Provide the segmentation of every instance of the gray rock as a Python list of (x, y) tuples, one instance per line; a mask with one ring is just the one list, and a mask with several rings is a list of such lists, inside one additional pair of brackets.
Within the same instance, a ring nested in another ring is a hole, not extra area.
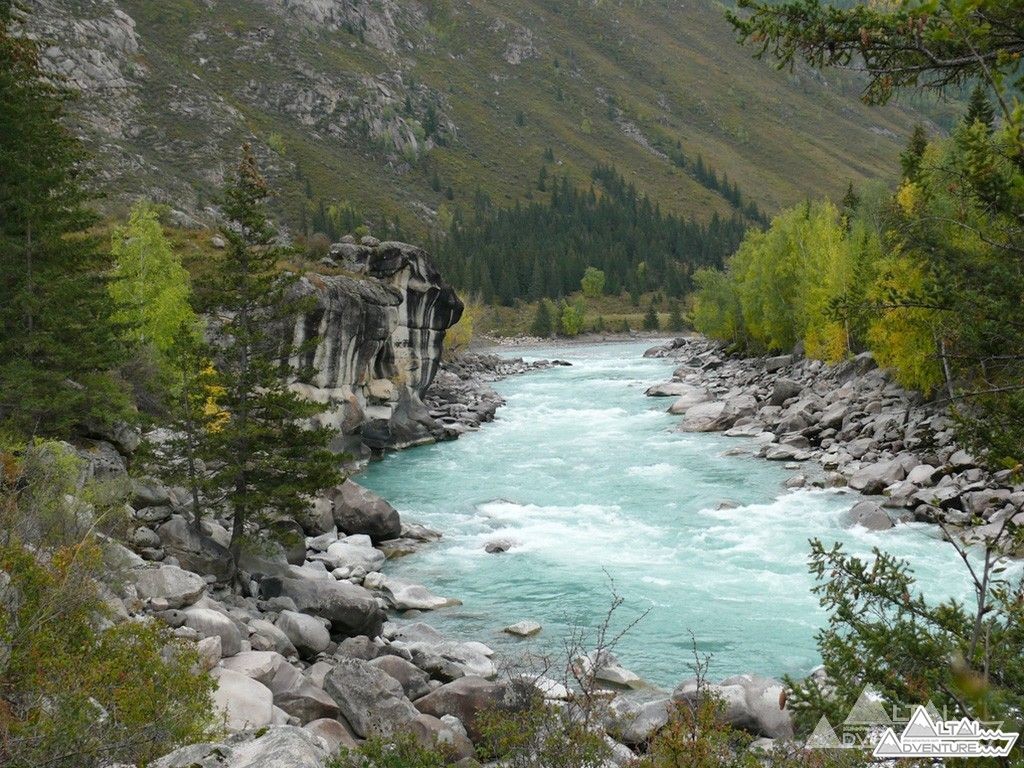
[(417, 717), (418, 712), (405, 695), (402, 686), (395, 678), (368, 662), (357, 659), (340, 659), (334, 668), (325, 676), (324, 689), (337, 703), (346, 720), (352, 727), (357, 736), (364, 738), (377, 735), (386, 737), (400, 731)]
[(705, 689), (699, 689), (695, 680), (686, 681), (676, 688), (672, 696), (675, 701), (689, 703), (692, 707), (708, 689), (721, 699), (725, 705), (724, 720), (731, 725), (759, 736), (787, 739), (793, 737), (793, 727), (790, 713), (784, 706), (784, 686), (776, 680), (752, 675), (741, 675), (723, 680), (720, 684), (710, 685)]
[(458, 600), (435, 595), (423, 586), (378, 573), (372, 573), (365, 578), (363, 583), (366, 588), (381, 593), (390, 605), (395, 609), (400, 611), (411, 610), (429, 611), (460, 604)]
[(220, 636), (222, 655), (227, 658), (242, 651), (242, 637), (240, 631), (233, 620), (213, 609), (193, 606), (183, 611), (184, 625), (197, 631), (201, 637)]
[(480, 743), (482, 737), (480, 715), (485, 712), (511, 709), (516, 706), (517, 700), (508, 684), (490, 681), (482, 678), (469, 676), (448, 683), (415, 702), (416, 710), (438, 718), (448, 715), (456, 717), (465, 727), (470, 739), (475, 743)]
[(904, 479), (906, 474), (903, 464), (897, 460), (889, 460), (870, 464), (859, 469), (850, 477), (849, 486), (866, 494), (878, 494), (888, 486)]
[(322, 718), (308, 723), (302, 728), (322, 741), (330, 755), (337, 754), (342, 748), (351, 750), (358, 748), (358, 743), (347, 727), (336, 719), (330, 718)]
[(774, 382), (772, 393), (769, 404), (782, 406), (785, 402), (791, 398), (799, 396), (803, 391), (804, 387), (801, 383), (791, 379), (780, 377)]
[(297, 686), (274, 697), (274, 704), (289, 715), (298, 719), (303, 725), (322, 718), (336, 718), (340, 710), (334, 699), (323, 690), (309, 682), (300, 682)]
[(284, 632), (272, 623), (263, 619), (255, 619), (249, 622), (250, 642), (254, 650), (274, 651), (286, 657), (293, 657), (298, 655), (298, 651)]
[(536, 635), (541, 632), (542, 626), (538, 623), (531, 620), (524, 620), (505, 627), (503, 632), (519, 637), (531, 637)]
[(619, 742), (629, 745), (644, 745), (659, 730), (668, 723), (672, 702), (671, 698), (659, 693), (644, 695), (618, 695), (610, 702), (605, 719), (605, 730)]
[(330, 633), (321, 620), (311, 615), (286, 610), (281, 612), (275, 626), (282, 631), (300, 656), (304, 658), (311, 658), (326, 650), (330, 643)]
[(141, 599), (162, 601), (164, 607), (173, 609), (186, 607), (195, 603), (205, 593), (206, 583), (200, 576), (171, 565), (161, 565), (154, 568), (149, 568), (136, 572), (134, 579), (136, 591)]
[(273, 577), (262, 580), (260, 590), (264, 597), (286, 596), (292, 599), (299, 611), (330, 620), (333, 633), (347, 636), (364, 635), (374, 637), (379, 636), (385, 615), (370, 592), (353, 584), (332, 579), (298, 579)]
[(332, 499), (334, 520), (339, 529), (348, 534), (366, 534), (375, 542), (401, 536), (401, 521), (398, 512), (383, 498), (347, 479), (342, 485), (332, 490), (328, 495)]
[(421, 670), (410, 662), (395, 655), (382, 655), (370, 661), (371, 665), (383, 671), (395, 679), (400, 683), (405, 694), (410, 700), (414, 701), (428, 694), (432, 690), (429, 677)]
[(157, 530), (165, 551), (176, 558), (183, 567), (191, 571), (205, 575), (211, 575), (219, 582), (228, 582), (235, 574), (235, 564), (229, 550), (204, 533), (195, 531), (181, 515), (174, 515)]
[(266, 686), (238, 672), (217, 667), (211, 673), (217, 685), (213, 695), (214, 706), (225, 716), (225, 726), (228, 731), (233, 732), (263, 728), (271, 724), (273, 716), (273, 694)]
[(857, 503), (842, 516), (845, 525), (859, 525), (870, 530), (878, 531), (887, 530), (893, 527), (893, 523), (887, 512), (878, 504), (869, 500), (864, 500)]

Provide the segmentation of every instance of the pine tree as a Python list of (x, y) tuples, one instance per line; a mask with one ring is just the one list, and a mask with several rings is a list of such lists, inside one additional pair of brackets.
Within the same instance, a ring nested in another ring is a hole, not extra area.
[(4, 253), (0, 268), (0, 428), (22, 435), (64, 435), (78, 425), (106, 422), (124, 413), (128, 400), (108, 373), (126, 357), (111, 312), (105, 277), (110, 262), (97, 237), (88, 232), (95, 219), (86, 207), (88, 196), (83, 183), (84, 151), (75, 136), (62, 122), (68, 93), (40, 70), (38, 44), (15, 31), (13, 4), (0, 2), (0, 252)]
[(994, 126), (994, 110), (987, 90), (980, 81), (971, 92), (968, 106), (963, 122), (968, 127), (980, 121), (986, 128), (987, 132), (991, 134)]
[(921, 124), (917, 124), (914, 128), (906, 150), (901, 154), (900, 159), (903, 177), (908, 181), (915, 182), (919, 179), (921, 162), (928, 143), (926, 132)]
[(306, 424), (325, 409), (296, 395), (287, 385), (301, 373), (289, 362), (301, 353), (287, 341), (270, 333), (277, 323), (290, 324), (306, 303), (291, 298), (296, 278), (281, 274), (276, 263), (288, 252), (277, 244), (277, 235), (264, 210), (270, 192), (247, 145), (238, 168), (226, 190), (223, 208), (227, 221), (221, 232), (229, 244), (213, 278), (212, 294), (216, 325), (219, 384), (223, 392), (216, 405), (228, 415), (217, 429), (207, 430), (205, 439), (208, 461), (217, 462), (209, 484), (221, 493), (233, 517), (231, 550), (237, 561), (244, 538), (261, 535), (275, 519), (293, 517), (307, 508), (311, 495), (339, 481), (337, 458), (327, 449), (334, 430)]
[(654, 301), (652, 300), (645, 315), (643, 322), (643, 326), (644, 330), (652, 331), (656, 331), (660, 329), (660, 323), (656, 307)]
[(554, 329), (554, 324), (551, 303), (546, 299), (541, 299), (538, 304), (535, 316), (531, 326), (531, 334), (536, 337), (545, 338), (550, 337)]
[(680, 301), (674, 300), (669, 303), (670, 314), (668, 322), (668, 330), (676, 332), (685, 330), (686, 324), (681, 311)]

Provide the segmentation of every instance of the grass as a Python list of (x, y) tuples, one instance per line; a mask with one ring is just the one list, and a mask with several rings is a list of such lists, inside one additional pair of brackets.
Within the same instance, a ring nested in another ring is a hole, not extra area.
[[(350, 32), (323, 28), (252, 0), (225, 0), (209, 6), (193, 0), (124, 0), (125, 9), (136, 19), (147, 77), (140, 120), (149, 130), (143, 140), (123, 140), (167, 181), (171, 194), (194, 196), (198, 208), (214, 199), (220, 167), (230, 165), (242, 140), (261, 144), (282, 211), (294, 226), (305, 194), (297, 168), (309, 179), (315, 198), (350, 201), (374, 218), (399, 216), (415, 238), (434, 224), (424, 209), (470, 207), (477, 188), (499, 203), (546, 196), (534, 188), (548, 146), (557, 160), (548, 169), (586, 186), (593, 166), (610, 162), (667, 210), (703, 219), (730, 211), (728, 202), (626, 134), (607, 100), (652, 143), (682, 144), (684, 152), (737, 181), (745, 193), (769, 212), (814, 195), (841, 195), (848, 182), (892, 174), (901, 145), (917, 116), (898, 108), (872, 109), (858, 103), (853, 79), (828, 72), (825, 84), (806, 73), (779, 73), (736, 45), (720, 5), (711, 1), (567, 4), (550, 0), (429, 0), (426, 26), (403, 21), (402, 37), (412, 44), (395, 55), (377, 49)], [(383, 77), (400, 112), (405, 94), (425, 87), (459, 129), (457, 141), (411, 161), (388, 153), (356, 132), (349, 120), (373, 88), (372, 77)], [(320, 80), (335, 90), (337, 113), (311, 126), (295, 118), (286, 99), (299, 92), (320, 93)], [(520, 26), (531, 29), (537, 56), (514, 66), (503, 59), (505, 47)], [(111, 183), (115, 196), (139, 192), (153, 183), (129, 173)], [(175, 105), (183, 88), (209, 106), (209, 114), (183, 114)], [(281, 137), (284, 154), (265, 148), (272, 137)], [(430, 189), (435, 171), (441, 180), (441, 191)], [(447, 202), (443, 191), (451, 185), (456, 199)], [(284, 103), (265, 97), (284, 94)]]

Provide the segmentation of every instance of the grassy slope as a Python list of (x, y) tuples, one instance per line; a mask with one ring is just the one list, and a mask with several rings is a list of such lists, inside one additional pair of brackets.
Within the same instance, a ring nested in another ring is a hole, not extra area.
[[(451, 0), (435, 11), (426, 43), (395, 58), (342, 31), (321, 30), (279, 17), (254, 0), (222, 0), (209, 6), (193, 0), (124, 0), (123, 5), (136, 19), (154, 84), (145, 95), (155, 132), (187, 142), (203, 141), (198, 129), (164, 106), (177, 85), (198, 89), (240, 111), (247, 131), (264, 140), (274, 133), (283, 137), (287, 149), (274, 176), (292, 212), (302, 188), (290, 169), (299, 162), (319, 198), (354, 201), (363, 211), (401, 215), (407, 224), (418, 216), (420, 229), (430, 217), (414, 213), (422, 204), (432, 209), (469, 204), (477, 186), (503, 203), (532, 196), (545, 147), (553, 148), (557, 164), (549, 169), (585, 183), (593, 165), (611, 162), (667, 209), (704, 218), (714, 211), (728, 212), (728, 203), (621, 130), (623, 120), (636, 125), (648, 140), (673, 144), (679, 139), (689, 157), (701, 153), (710, 166), (738, 181), (744, 191), (769, 211), (816, 194), (840, 195), (849, 180), (892, 175), (898, 151), (915, 117), (895, 108), (868, 108), (856, 102), (856, 83), (838, 80), (824, 84), (808, 74), (779, 73), (736, 44), (719, 5), (710, 1), (623, 3), (569, 3), (559, 0)], [(246, 82), (289, 83), (302, 63), (326, 72), (373, 74), (401, 70), (405, 80), (425, 83), (446, 97), (459, 139), (406, 167), (348, 131), (338, 138), (313, 129), (246, 96)], [(507, 35), (495, 30), (496, 18), (530, 28), (539, 56), (512, 66), (502, 58)], [(160, 160), (167, 172), (188, 179), (196, 176), (201, 200), (208, 200), (214, 187), (184, 155), (175, 161)], [(187, 40), (201, 26), (213, 64), (199, 66)], [(433, 172), (457, 194), (452, 204), (429, 186)], [(277, 33), (262, 45), (239, 44), (262, 26)], [(603, 95), (611, 94), (620, 113), (613, 121)], [(225, 147), (241, 137), (222, 136)]]

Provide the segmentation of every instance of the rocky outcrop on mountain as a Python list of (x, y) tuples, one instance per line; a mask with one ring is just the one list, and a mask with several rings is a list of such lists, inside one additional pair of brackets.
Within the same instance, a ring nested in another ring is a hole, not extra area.
[(1006, 519), (1024, 524), (1024, 486), (1014, 481), (1011, 471), (989, 472), (956, 443), (954, 423), (946, 408), (923, 400), (920, 394), (902, 389), (885, 370), (879, 369), (869, 352), (833, 366), (795, 354), (761, 358), (740, 358), (727, 355), (719, 345), (699, 337), (677, 339), (647, 351), (647, 357), (674, 357), (678, 364), (671, 381), (648, 389), (648, 394), (676, 397), (669, 412), (682, 415), (680, 431), (721, 431), (727, 435), (753, 438), (748, 452), (769, 460), (795, 463), (816, 461), (823, 470), (813, 483), (831, 487), (846, 486), (863, 494), (883, 496), (878, 503), (866, 501), (856, 505), (844, 518), (848, 523), (882, 531), (903, 520), (938, 522), (972, 530), (977, 535), (995, 534)]
[(432, 419), (422, 399), (441, 365), (445, 330), (458, 321), (464, 307), (453, 289), (444, 281), (423, 249), (399, 242), (379, 242), (367, 236), (361, 243), (343, 242), (333, 246), (327, 265), (334, 274), (304, 275), (296, 290), (312, 299), (309, 309), (284, 331), (288, 342), (304, 349), (302, 355), (292, 361), (296, 368), (316, 371), (309, 380), (292, 386), (310, 399), (330, 404), (330, 412), (322, 418), (340, 431), (335, 448), (359, 455), (429, 442), (445, 435), (445, 430)]

